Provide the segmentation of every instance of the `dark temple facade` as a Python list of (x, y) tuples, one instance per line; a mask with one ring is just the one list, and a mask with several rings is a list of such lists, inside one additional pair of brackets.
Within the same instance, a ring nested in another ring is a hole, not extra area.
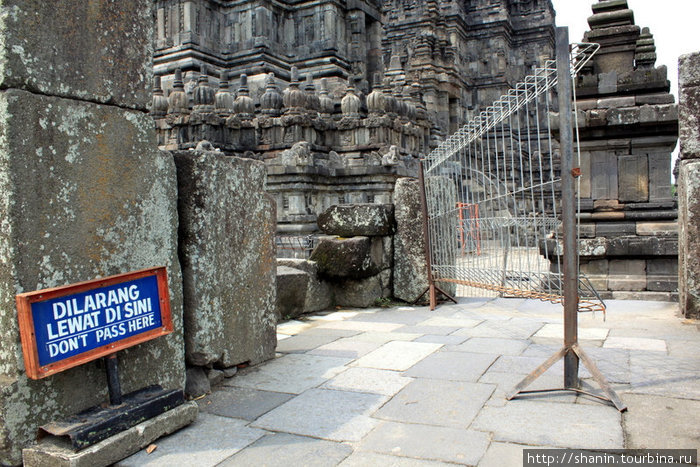
[(154, 98), (153, 109), (160, 146), (166, 149), (190, 149), (205, 141), (224, 153), (263, 160), (268, 168), (267, 191), (276, 199), (279, 234), (299, 235), (314, 232), (316, 215), (335, 203), (390, 203), (396, 178), (417, 173), (418, 159), (456, 129), (553, 55), (554, 13), (550, 0), (476, 0), (426, 1), (406, 0), (284, 1), (157, 0)]

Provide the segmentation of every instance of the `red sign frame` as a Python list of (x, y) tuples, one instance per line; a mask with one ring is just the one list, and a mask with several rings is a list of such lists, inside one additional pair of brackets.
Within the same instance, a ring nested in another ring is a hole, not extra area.
[[(18, 294), (16, 298), (20, 336), (24, 358), (26, 374), (33, 379), (40, 379), (51, 375), (83, 364), (144, 342), (169, 334), (174, 331), (170, 305), (166, 267), (155, 267), (93, 280), (86, 281), (65, 286)], [(161, 316), (161, 326), (87, 351), (60, 361), (41, 366), (39, 360), (32, 309), (32, 303), (44, 301), (143, 278), (149, 276), (156, 276)]]

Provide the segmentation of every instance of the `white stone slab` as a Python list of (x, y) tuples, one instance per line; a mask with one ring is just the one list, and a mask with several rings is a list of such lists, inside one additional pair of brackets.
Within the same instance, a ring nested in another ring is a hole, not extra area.
[(352, 311), (340, 311), (331, 313), (319, 315), (312, 315), (308, 317), (309, 320), (318, 321), (341, 321), (347, 319), (352, 318), (358, 315), (358, 312)]
[(489, 436), (485, 433), (469, 430), (424, 425), (389, 422), (384, 422), (367, 435), (363, 441), (359, 444), (358, 449), (427, 460), (435, 460), (470, 465), (475, 465), (484, 454), (489, 444)]
[(417, 334), (397, 332), (366, 332), (353, 337), (351, 338), (360, 341), (370, 342), (384, 344), (391, 341), (413, 341), (422, 336), (421, 334)]
[(387, 397), (383, 395), (333, 390), (319, 389), (311, 389), (264, 415), (251, 425), (255, 427), (337, 441), (359, 441), (377, 425), (378, 421), (369, 416), (387, 401)]
[(404, 371), (440, 348), (442, 344), (421, 343), (397, 341), (393, 341), (385, 344), (356, 361), (357, 366), (389, 370)]
[[(532, 337), (563, 339), (563, 323), (547, 323)], [(605, 340), (610, 329), (603, 328), (598, 328), (578, 327), (578, 338), (581, 340)]]
[(406, 376), (422, 378), (441, 379), (455, 381), (467, 381), (476, 382), (481, 376), (493, 363), (498, 357), (497, 355), (487, 354), (481, 354), (462, 352), (453, 352), (441, 351), (433, 354), (422, 360), (405, 372)]
[(529, 343), (527, 340), (519, 339), (485, 338), (486, 337), (474, 337), (457, 346), (450, 346), (445, 350), (453, 351), (502, 355), (519, 355), (528, 347)]
[(667, 352), (667, 346), (665, 341), (660, 339), (633, 337), (610, 337), (605, 340), (603, 347), (606, 348), (624, 349), (635, 350), (640, 350), (662, 352)]
[(309, 354), (345, 358), (357, 359), (376, 349), (385, 342), (372, 342), (360, 340), (353, 338), (343, 338), (321, 346), (309, 352)]
[(150, 454), (144, 450), (115, 464), (120, 467), (136, 466), (163, 467), (186, 465), (215, 465), (239, 451), (263, 436), (265, 432), (261, 430), (248, 427), (247, 421), (213, 415), (204, 413), (200, 413), (197, 419), (190, 426), (179, 431), (175, 434), (159, 439), (156, 443), (158, 448)]
[(427, 461), (404, 457), (400, 457), (370, 452), (356, 451), (337, 466), (339, 467), (366, 467), (371, 466), (394, 467), (422, 467), (455, 466), (452, 463), (448, 464), (443, 462)]
[(277, 333), (280, 334), (291, 335), (295, 335), (307, 329), (314, 327), (318, 323), (310, 322), (305, 322), (294, 320), (290, 320), (277, 325)]
[(430, 318), (417, 324), (417, 326), (451, 327), (456, 328), (472, 328), (480, 324), (483, 320), (468, 318), (441, 317), (439, 316)]
[(350, 368), (327, 382), (321, 388), (372, 393), (393, 396), (414, 379), (402, 376), (398, 372), (387, 370), (381, 370), (370, 368), (361, 368)]
[(375, 413), (374, 417), (386, 420), (459, 428), (467, 428), (495, 389), (495, 385), (454, 381), (423, 379), (418, 379), (408, 385)]
[(344, 321), (330, 321), (319, 325), (318, 328), (351, 330), (367, 332), (391, 332), (403, 326), (401, 323), (394, 323), (366, 321), (352, 320), (348, 320)]
[(352, 453), (352, 448), (347, 444), (282, 433), (271, 433), (252, 444), (232, 457), (217, 465), (217, 467), (252, 466), (279, 467), (301, 466), (306, 467), (333, 467)]
[(227, 382), (227, 385), (287, 393), (298, 394), (310, 388), (318, 386), (346, 369), (345, 365), (351, 362), (351, 359), (304, 354), (288, 354), (281, 357), (241, 372)]
[(499, 441), (570, 448), (593, 449), (624, 449), (624, 441), (620, 413), (612, 407), (602, 404), (598, 406), (536, 401), (532, 400), (511, 400), (503, 407), (485, 407), (478, 416), (471, 427), (477, 430), (491, 432), (494, 440)]

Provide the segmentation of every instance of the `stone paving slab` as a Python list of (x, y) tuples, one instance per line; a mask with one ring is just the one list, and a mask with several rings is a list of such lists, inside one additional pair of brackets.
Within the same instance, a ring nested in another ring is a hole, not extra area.
[(280, 467), (300, 466), (309, 467), (331, 467), (336, 465), (352, 453), (353, 449), (348, 445), (340, 443), (282, 433), (272, 433), (261, 438), (244, 450), (225, 460), (216, 467), (232, 467), (236, 466), (247, 467), (253, 466)]
[(454, 466), (454, 463), (446, 463), (434, 461), (426, 461), (404, 457), (400, 457), (370, 452), (356, 451), (345, 460), (338, 467), (365, 467), (372, 466), (395, 467), (427, 467), (450, 466)]
[(424, 425), (389, 422), (383, 422), (363, 439), (357, 448), (387, 454), (430, 460), (435, 460), (470, 465), (476, 465), (485, 452), (489, 444), (489, 436), (485, 433), (469, 430)]
[(452, 381), (424, 379), (419, 379), (409, 384), (373, 415), (377, 418), (394, 421), (460, 428), (466, 429), (495, 389), (495, 385)]
[(360, 321), (382, 323), (400, 324), (410, 326), (415, 325), (433, 316), (432, 313), (426, 308), (418, 308), (418, 307), (412, 310), (402, 310), (394, 308), (388, 309), (382, 309), (370, 314), (364, 314), (350, 319), (350, 321)]
[(291, 320), (284, 322), (277, 325), (277, 333), (287, 335), (295, 335), (305, 330), (316, 326), (316, 323), (310, 322), (305, 322), (294, 320)]
[(700, 400), (700, 359), (681, 359), (669, 356), (659, 352), (637, 351), (630, 353), (630, 376), (631, 392), (639, 394), (648, 394)]
[(481, 337), (474, 337), (457, 346), (450, 346), (445, 349), (447, 351), (454, 351), (478, 353), (501, 355), (520, 355), (529, 345), (528, 340), (518, 339), (486, 338)]
[(383, 344), (393, 341), (403, 341), (408, 342), (413, 341), (422, 336), (419, 334), (398, 332), (394, 331), (395, 332), (365, 332), (357, 335), (350, 338), (358, 341), (371, 342)]
[(264, 435), (264, 431), (246, 426), (247, 422), (241, 420), (218, 416), (205, 413), (200, 413), (197, 419), (190, 426), (179, 431), (175, 434), (160, 439), (155, 442), (157, 449), (150, 454), (144, 450), (115, 464), (116, 467), (144, 466), (155, 467), (171, 467), (175, 465), (195, 465), (200, 466), (215, 465), (249, 445)]
[(298, 394), (310, 388), (315, 387), (345, 370), (345, 365), (351, 362), (351, 359), (304, 354), (288, 354), (279, 358), (241, 372), (227, 381), (226, 385), (294, 394)]
[(461, 330), (464, 328), (472, 328), (482, 323), (484, 321), (480, 319), (470, 318), (448, 317), (442, 317), (438, 316), (427, 319), (419, 323), (418, 326), (423, 327), (455, 327)]
[(377, 410), (388, 398), (382, 395), (344, 391), (321, 389), (310, 389), (258, 419), (251, 426), (264, 429), (314, 437), (335, 441), (359, 441), (378, 424), (378, 420), (370, 418), (370, 414)]
[(493, 440), (538, 445), (547, 445), (566, 448), (601, 449), (623, 449), (624, 443), (620, 414), (612, 408), (604, 405), (595, 406), (525, 400), (512, 400), (503, 407), (484, 407), (470, 428), (493, 433)]
[(332, 335), (308, 335), (306, 333), (302, 334), (296, 335), (277, 343), (276, 352), (287, 353), (304, 353), (326, 344), (336, 341), (340, 337)]
[[(330, 321), (322, 323), (317, 326), (318, 329), (337, 329), (358, 331), (367, 332), (391, 332), (403, 326), (403, 323), (379, 322), (352, 320), (346, 320), (344, 321)], [(362, 315), (363, 318), (366, 315)]]
[(436, 326), (403, 326), (405, 327), (398, 328), (396, 332), (409, 333), (421, 334), (430, 335), (439, 335), (446, 336), (460, 329), (460, 327)]
[(622, 398), (628, 407), (628, 411), (623, 414), (626, 439), (628, 448), (637, 449), (647, 448), (662, 449), (685, 448), (698, 448), (700, 444), (700, 424), (698, 418), (700, 414), (700, 400), (691, 400), (666, 397), (625, 394)]
[(527, 445), (497, 442), (492, 442), (484, 455), (477, 465), (479, 467), (492, 467), (521, 466), (524, 464), (523, 459), (523, 451), (526, 449), (552, 449), (554, 448), (543, 446), (531, 446)]
[(439, 349), (441, 344), (392, 341), (385, 344), (356, 361), (357, 366), (389, 370), (403, 371), (408, 369), (416, 363)]
[(198, 401), (199, 406), (202, 411), (212, 414), (222, 416), (242, 419), (252, 421), (271, 410), (292, 398), (293, 394), (257, 390), (248, 388), (232, 387), (223, 386), (215, 389), (212, 393)]
[(333, 357), (348, 358), (357, 359), (381, 346), (384, 342), (379, 343), (349, 338), (343, 338), (321, 346), (309, 352), (309, 354), (316, 355), (321, 355)]
[(434, 335), (426, 334), (414, 340), (414, 342), (421, 342), (442, 344), (446, 346), (451, 346), (458, 345), (464, 342), (467, 338), (463, 336), (438, 335)]
[(667, 352), (667, 346), (665, 341), (660, 339), (631, 337), (609, 337), (605, 342), (603, 348), (616, 349), (642, 350), (647, 351)]
[(309, 320), (316, 321), (342, 321), (356, 316), (361, 313), (355, 311), (335, 311), (337, 312), (332, 312), (317, 314), (309, 316)]
[(541, 322), (519, 323), (512, 323), (509, 321), (484, 321), (478, 326), (471, 328), (465, 328), (455, 332), (453, 335), (462, 335), (470, 337), (507, 338), (508, 339), (527, 339), (537, 332), (543, 325)]
[(369, 368), (350, 368), (327, 382), (321, 388), (343, 390), (348, 391), (374, 393), (389, 396), (393, 396), (414, 379), (402, 376), (399, 372)]
[[(541, 338), (551, 338), (563, 340), (563, 323), (550, 323), (545, 325), (532, 337)], [(607, 328), (594, 328), (578, 327), (578, 336), (579, 340), (605, 340), (609, 331)]]
[(456, 381), (465, 381), (476, 382), (481, 376), (493, 363), (498, 357), (498, 355), (493, 355), (462, 352), (450, 352), (442, 351), (433, 354), (427, 357), (413, 366), (405, 372), (405, 376), (435, 379), (440, 379)]
[[(540, 365), (552, 354), (545, 357), (513, 356), (500, 356), (492, 366), (490, 369), (497, 372), (509, 373), (525, 375), (536, 369)], [(563, 361), (559, 359), (548, 371), (553, 371), (559, 374), (563, 374)]]

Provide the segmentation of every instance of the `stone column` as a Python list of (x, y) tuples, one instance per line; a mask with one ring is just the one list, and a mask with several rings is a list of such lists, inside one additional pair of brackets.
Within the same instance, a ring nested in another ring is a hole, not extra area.
[(21, 449), (34, 441), (38, 426), (107, 401), (107, 385), (104, 371), (94, 361), (41, 380), (30, 380), (25, 373), (15, 307), (15, 294), (153, 266), (166, 266), (170, 282), (170, 297), (176, 332), (119, 353), (121, 385), (125, 393), (156, 383), (166, 388), (182, 388), (184, 381), (181, 275), (177, 255), (176, 172), (171, 155), (157, 151), (153, 121), (147, 112), (152, 76), (153, 1), (149, 0), (125, 0), (118, 2), (89, 2), (85, 0), (65, 0), (58, 9), (50, 2), (8, 0), (0, 6), (3, 66), (0, 72), (0, 276), (0, 402), (0, 465), (21, 464)]
[(680, 57), (679, 66), (679, 109), (680, 155), (678, 179), (679, 241), (679, 296), (680, 308), (685, 317), (700, 318), (700, 52)]

